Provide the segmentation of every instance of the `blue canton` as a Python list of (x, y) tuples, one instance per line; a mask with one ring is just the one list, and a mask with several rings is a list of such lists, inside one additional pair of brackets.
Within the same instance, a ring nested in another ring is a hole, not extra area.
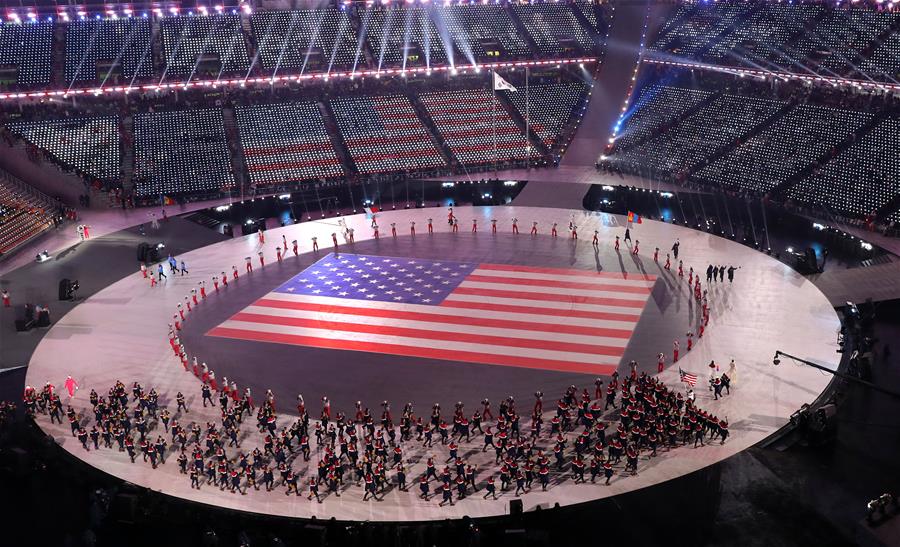
[(348, 299), (426, 305), (438, 305), (470, 274), (477, 268), (477, 264), (447, 261), (348, 254), (330, 254), (318, 261), (279, 287), (274, 292), (299, 295), (320, 296)]

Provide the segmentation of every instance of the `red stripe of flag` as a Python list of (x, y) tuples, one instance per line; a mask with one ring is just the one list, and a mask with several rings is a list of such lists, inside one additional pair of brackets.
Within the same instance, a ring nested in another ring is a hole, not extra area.
[(532, 358), (465, 351), (450, 351), (419, 346), (329, 339), (265, 332), (250, 331), (217, 326), (207, 334), (211, 336), (257, 341), (273, 342), (321, 348), (393, 354), (404, 356), (516, 367), (596, 375), (608, 375), (617, 369), (616, 365), (581, 363), (559, 360)]
[(651, 288), (643, 286), (627, 286), (611, 284), (584, 283), (543, 279), (505, 278), (500, 278), (496, 276), (488, 276), (473, 274), (467, 277), (465, 281), (497, 283), (504, 285), (517, 285), (590, 290), (615, 292), (645, 295), (651, 293)]
[(558, 309), (529, 306), (450, 300), (444, 300), (439, 306), (444, 307), (463, 309), (476, 309), (480, 310), (553, 316), (558, 317), (572, 317), (590, 319), (630, 322), (637, 322), (640, 316), (631, 314), (569, 309)]
[[(503, 319), (483, 318), (387, 309), (371, 307), (357, 307), (319, 304), (308, 302), (277, 300), (262, 298), (253, 305), (272, 308), (373, 317), (393, 319), (488, 327), (530, 331), (547, 332), (549, 325), (545, 323), (536, 323)], [(572, 325), (565, 325), (566, 334), (573, 334), (603, 337), (629, 339), (633, 330)]]
[(563, 342), (489, 335), (439, 331), (426, 329), (340, 322), (265, 315), (243, 312), (238, 312), (230, 320), (244, 322), (306, 328), (400, 337), (448, 341), (465, 343), (497, 345), (506, 347), (525, 348), (596, 355), (622, 356), (625, 348), (619, 347), (569, 342)]
[(649, 274), (618, 273), (608, 272), (597, 272), (585, 270), (536, 267), (501, 264), (479, 264), (478, 269), (481, 270), (500, 271), (523, 272), (540, 274), (544, 274), (587, 277), (594, 278), (631, 279), (649, 281), (655, 281), (657, 276)]
[(577, 294), (563, 295), (532, 293), (527, 292), (495, 289), (486, 289), (465, 287), (461, 286), (454, 290), (452, 294), (458, 294), (504, 298), (522, 299), (571, 303), (577, 303), (623, 307), (642, 309), (646, 305), (644, 300), (632, 300), (602, 297), (581, 296)]

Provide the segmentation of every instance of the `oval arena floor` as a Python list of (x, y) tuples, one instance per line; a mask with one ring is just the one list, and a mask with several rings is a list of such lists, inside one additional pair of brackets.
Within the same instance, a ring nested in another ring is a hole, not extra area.
[[(185, 393), (190, 413), (174, 416), (183, 425), (219, 421), (218, 409), (201, 406), (199, 379), (184, 370), (168, 344), (168, 326), (181, 303), (205, 280), (208, 297), (187, 314), (181, 337), (189, 354), (260, 399), (268, 388), (275, 394), (280, 427), (293, 421), (297, 393), (303, 394), (312, 418), (318, 415), (325, 395), (334, 409), (352, 415), (358, 400), (379, 417), (382, 401), (389, 401), (396, 418), (405, 402), (413, 402), (417, 415), (428, 416), (435, 402), (450, 416), (457, 401), (471, 414), (483, 399), (515, 398), (526, 429), (536, 390), (543, 391), (547, 417), (568, 385), (593, 391), (595, 378), (628, 373), (630, 360), (638, 360), (640, 371), (656, 375), (658, 352), (666, 354), (666, 368), (659, 378), (680, 391), (679, 368), (698, 376), (697, 405), (729, 422), (731, 436), (724, 445), (686, 446), (641, 457), (637, 475), (625, 474), (619, 464), (610, 485), (574, 483), (569, 473), (554, 476), (546, 493), (538, 487), (521, 496), (526, 511), (538, 506), (575, 504), (642, 488), (699, 470), (759, 442), (787, 422), (792, 413), (823, 391), (831, 376), (786, 360), (776, 367), (771, 360), (776, 348), (836, 369), (838, 318), (825, 296), (811, 283), (779, 261), (735, 242), (678, 226), (647, 221), (630, 229), (641, 250), (636, 257), (625, 243), (617, 254), (612, 243), (625, 232), (624, 217), (553, 208), (458, 208), (459, 233), (450, 232), (443, 208), (379, 212), (380, 238), (376, 240), (365, 214), (345, 218), (355, 233), (354, 244), (341, 239), (335, 251), (330, 234), (342, 231), (335, 218), (267, 230), (264, 245), (254, 236), (239, 237), (185, 254), (189, 275), (171, 275), (155, 288), (137, 271), (86, 300), (54, 324), (32, 356), (27, 375), (28, 385), (61, 384), (71, 374), (82, 387), (69, 403), (91, 423), (89, 390), (104, 394), (118, 380), (158, 390), (161, 404), (174, 409), (176, 392)], [(253, 512), (296, 517), (409, 521), (506, 514), (514, 494), (506, 490), (494, 502), (476, 494), (445, 507), (418, 498), (417, 482), (429, 454), (442, 466), (448, 450), (438, 442), (430, 449), (414, 441), (403, 443), (410, 491), (389, 490), (382, 501), (362, 501), (363, 491), (350, 480), (339, 497), (326, 495), (321, 504), (277, 490), (233, 494), (210, 485), (197, 490), (178, 471), (174, 453), (157, 470), (114, 449), (84, 450), (68, 429), (39, 414), (38, 423), (75, 457), (129, 482), (198, 502)], [(688, 267), (703, 273), (709, 263), (739, 266), (733, 283), (717, 282), (708, 287), (711, 317), (704, 336), (687, 353), (685, 332), (696, 332), (699, 311), (687, 286)], [(401, 276), (374, 284), (377, 295), (328, 293), (336, 282), (362, 285), (380, 274), (378, 260), (387, 267), (409, 270), (411, 284), (434, 285), (435, 302), (422, 290), (407, 291)], [(712, 359), (725, 371), (733, 358), (738, 369), (730, 394), (716, 401), (704, 385)], [(478, 466), (478, 485), (497, 472), (492, 451), (481, 453), (481, 435), (460, 446), (461, 457)], [(679, 239), (686, 278), (663, 268), (666, 251)], [(262, 435), (245, 420), (240, 447), (245, 453), (262, 444)], [(300, 242), (300, 255), (275, 261), (282, 237)], [(211, 278), (237, 265), (241, 277), (215, 292)], [(292, 464), (302, 479), (315, 470), (319, 448), (313, 442), (309, 469), (300, 457)], [(681, 359), (671, 363), (674, 339), (681, 340)], [(578, 227), (579, 240), (572, 240), (566, 228), (571, 219)], [(253, 258), (254, 272), (245, 274), (244, 258)], [(510, 230), (513, 217), (519, 218), (519, 235)], [(354, 260), (363, 265), (338, 277)], [(419, 313), (429, 305), (440, 318)], [(434, 218), (434, 234), (427, 234), (428, 217)], [(593, 230), (599, 230), (599, 247), (592, 246)], [(559, 237), (549, 235), (552, 223), (558, 223)], [(317, 237), (321, 250), (311, 250), (311, 237)], [(553, 449), (545, 433), (538, 445)], [(491, 234), (490, 219), (497, 218), (498, 232)], [(264, 252), (266, 267), (259, 266), (259, 251)], [(471, 232), (473, 218), (478, 220), (478, 233)], [(539, 234), (529, 234), (534, 221)]]

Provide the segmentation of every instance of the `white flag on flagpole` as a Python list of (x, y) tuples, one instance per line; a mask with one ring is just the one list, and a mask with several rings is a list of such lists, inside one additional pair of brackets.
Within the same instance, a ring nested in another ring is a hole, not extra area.
[(502, 90), (517, 91), (517, 88), (515, 87), (503, 78), (497, 73), (493, 71), (493, 86), (495, 91)]

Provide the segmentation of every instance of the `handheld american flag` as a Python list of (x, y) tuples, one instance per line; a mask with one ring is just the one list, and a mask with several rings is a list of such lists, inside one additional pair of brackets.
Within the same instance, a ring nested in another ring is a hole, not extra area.
[(686, 372), (680, 368), (679, 369), (680, 378), (681, 382), (686, 383), (693, 387), (697, 384), (697, 376), (693, 374)]
[(620, 274), (579, 270), (344, 254), (330, 254), (210, 331), (211, 336), (446, 360), (594, 374), (611, 374), (617, 367), (657, 278), (646, 274)]

